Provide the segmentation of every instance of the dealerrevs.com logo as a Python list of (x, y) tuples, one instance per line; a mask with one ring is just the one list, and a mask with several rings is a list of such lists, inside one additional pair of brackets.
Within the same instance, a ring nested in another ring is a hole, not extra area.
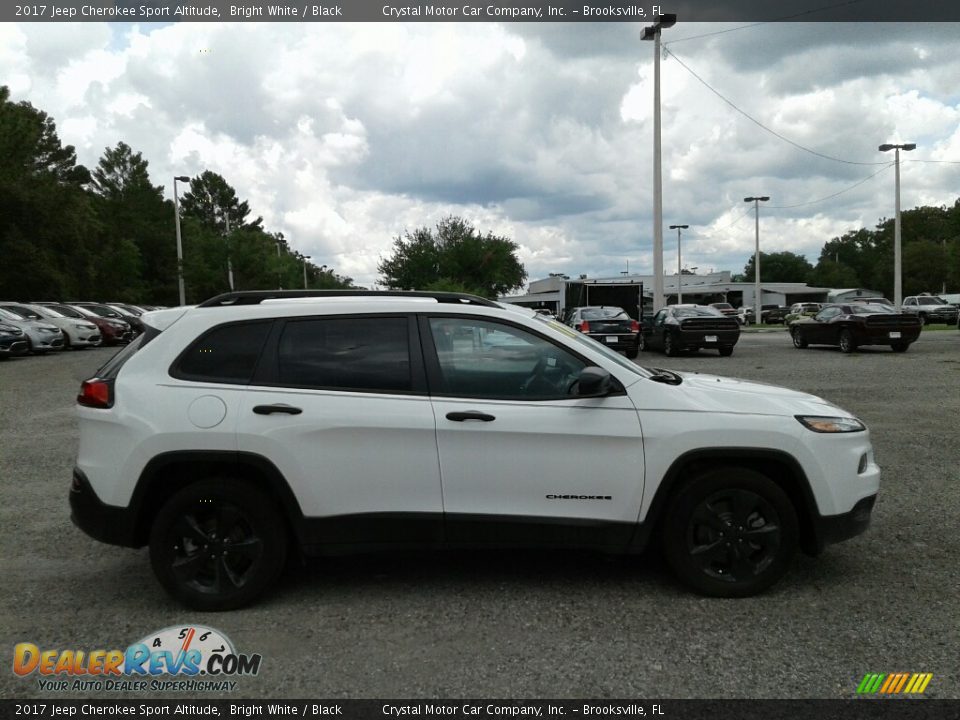
[(36, 678), (40, 691), (186, 691), (233, 691), (237, 685), (236, 676), (257, 676), (262, 662), (261, 654), (240, 654), (226, 635), (210, 627), (193, 625), (189, 626), (172, 626), (146, 636), (124, 650), (116, 649), (42, 649), (34, 643), (20, 642), (14, 647), (13, 672), (24, 678)]

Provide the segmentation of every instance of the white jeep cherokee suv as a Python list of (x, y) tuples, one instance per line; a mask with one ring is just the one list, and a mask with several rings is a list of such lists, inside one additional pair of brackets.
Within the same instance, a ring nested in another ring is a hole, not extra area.
[(348, 291), (312, 292), (232, 292), (201, 304), (146, 313), (147, 330), (83, 383), (78, 400), (80, 447), (70, 494), (73, 522), (97, 540), (130, 547), (149, 545), (152, 566), (162, 587), (191, 608), (232, 609), (251, 602), (275, 583), (289, 553), (335, 554), (391, 547), (583, 547), (637, 554), (656, 538), (679, 578), (699, 592), (715, 596), (746, 596), (762, 591), (781, 577), (798, 547), (810, 553), (866, 530), (880, 481), (867, 430), (859, 420), (823, 399), (795, 391), (720, 377), (645, 369), (573, 329), (531, 311), (459, 294)]

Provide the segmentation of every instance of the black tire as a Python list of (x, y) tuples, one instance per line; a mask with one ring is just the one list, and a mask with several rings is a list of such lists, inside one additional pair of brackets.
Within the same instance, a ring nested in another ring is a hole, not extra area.
[(906, 351), (909, 347), (909, 343), (903, 342), (897, 342), (899, 343), (894, 343), (890, 346), (894, 352), (901, 353)]
[(794, 347), (798, 349), (804, 349), (808, 347), (808, 343), (804, 337), (803, 338), (802, 331), (798, 328), (791, 328), (791, 336), (793, 343)]
[(783, 577), (799, 545), (799, 529), (796, 511), (784, 491), (766, 476), (745, 468), (729, 467), (710, 471), (687, 482), (676, 492), (668, 505), (663, 530), (663, 541), (666, 560), (680, 580), (702, 594), (714, 597), (747, 597), (761, 592)]
[(841, 329), (839, 336), (839, 344), (840, 348), (843, 353), (851, 353), (855, 351), (857, 347), (852, 334), (848, 329)]
[(645, 352), (647, 349), (645, 337), (642, 332), (638, 334), (638, 340), (637, 347), (640, 352)]
[(628, 359), (636, 359), (638, 355), (639, 351), (638, 343), (628, 347), (625, 353)]
[(675, 357), (679, 354), (679, 350), (676, 345), (673, 335), (670, 331), (666, 331), (664, 335), (663, 346), (665, 355), (671, 357)]
[(150, 537), (150, 557), (153, 570), (160, 583), (169, 594), (190, 608), (203, 611), (231, 610), (250, 604), (272, 585), (282, 570), (287, 554), (287, 536), (282, 516), (273, 500), (250, 483), (238, 479), (222, 477), (205, 480), (190, 485), (173, 495), (161, 508), (153, 522)]
[(733, 352), (733, 346), (723, 346), (718, 349), (720, 357), (728, 357), (732, 356)]

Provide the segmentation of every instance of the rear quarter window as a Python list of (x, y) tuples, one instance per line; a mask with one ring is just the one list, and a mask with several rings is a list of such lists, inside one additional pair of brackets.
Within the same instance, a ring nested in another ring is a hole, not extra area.
[(187, 348), (173, 364), (170, 373), (175, 378), (186, 380), (235, 384), (248, 384), (251, 380), (264, 345), (272, 325), (272, 320), (232, 323), (219, 326), (204, 333)]

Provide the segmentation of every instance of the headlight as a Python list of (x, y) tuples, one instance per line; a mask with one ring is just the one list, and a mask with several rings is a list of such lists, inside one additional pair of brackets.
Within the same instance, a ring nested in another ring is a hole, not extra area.
[(798, 416), (796, 418), (799, 422), (812, 431), (820, 433), (836, 433), (859, 432), (866, 429), (863, 423), (854, 418), (819, 416)]

